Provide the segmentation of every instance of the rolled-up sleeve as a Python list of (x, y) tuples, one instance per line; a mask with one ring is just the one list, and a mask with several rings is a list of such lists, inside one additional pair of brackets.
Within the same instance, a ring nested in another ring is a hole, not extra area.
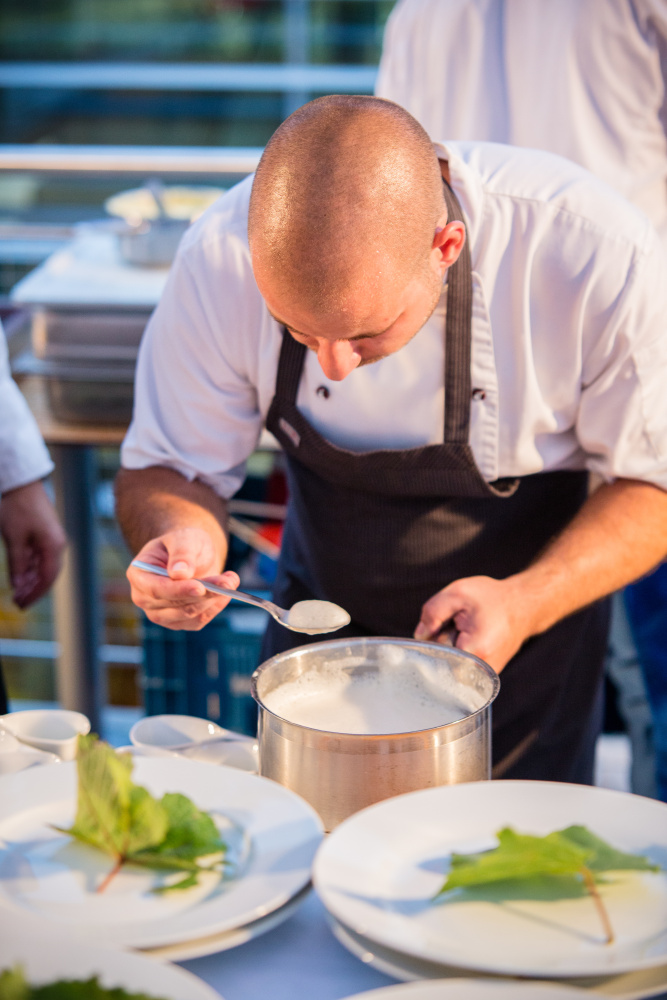
[(0, 325), (0, 495), (45, 477), (52, 471), (53, 465), (35, 420), (25, 400), (11, 375), (5, 334)]

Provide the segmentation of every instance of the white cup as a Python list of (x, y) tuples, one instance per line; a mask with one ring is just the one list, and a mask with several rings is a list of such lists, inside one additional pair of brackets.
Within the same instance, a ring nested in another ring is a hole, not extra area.
[(22, 743), (6, 730), (0, 727), (0, 775), (15, 773), (37, 764), (44, 764), (59, 763), (59, 758), (53, 754), (42, 751)]
[(85, 735), (91, 730), (90, 722), (86, 716), (77, 712), (59, 709), (34, 709), (10, 713), (0, 717), (0, 726), (25, 744), (55, 754), (63, 761), (72, 760), (76, 757), (78, 735)]
[[(208, 720), (184, 715), (158, 715), (143, 718), (134, 724), (130, 731), (130, 739), (133, 746), (150, 755), (179, 755), (205, 763), (222, 764), (253, 772), (258, 771), (257, 742), (252, 738), (227, 730)], [(192, 742), (193, 747), (178, 751), (173, 748)], [(229, 742), (221, 742), (220, 738), (230, 736)]]

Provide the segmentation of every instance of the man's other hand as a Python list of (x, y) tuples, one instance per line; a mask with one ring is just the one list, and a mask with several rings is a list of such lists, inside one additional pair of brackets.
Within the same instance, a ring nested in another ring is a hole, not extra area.
[(414, 633), (416, 639), (452, 644), (479, 657), (500, 673), (531, 633), (529, 622), (522, 616), (518, 591), (513, 579), (498, 580), (480, 575), (456, 581), (437, 593), (423, 605), (420, 621)]
[(7, 550), (10, 583), (13, 590), (13, 601), (21, 608), (26, 608), (48, 591), (58, 574), (66, 541), (66, 536), (41, 481), (37, 481), (6, 492), (0, 500), (0, 531)]
[(202, 578), (228, 589), (237, 589), (241, 580), (234, 571), (220, 573), (219, 556), (208, 532), (198, 528), (188, 527), (166, 533), (148, 542), (136, 555), (137, 559), (166, 568), (171, 579), (154, 575), (130, 565), (127, 572), (133, 602), (144, 611), (151, 622), (176, 630), (198, 630), (211, 621), (229, 602), (230, 598), (212, 594), (193, 578)]
[(458, 579), (424, 603), (414, 638), (448, 642), (442, 630), (454, 626), (457, 632), (455, 645), (480, 657), (499, 673), (529, 637), (543, 632), (567, 616), (621, 588), (654, 568), (667, 557), (667, 492), (656, 485), (629, 479), (620, 479), (602, 485), (591, 494), (573, 520), (547, 547), (536, 561), (522, 571), (504, 580), (481, 576)]

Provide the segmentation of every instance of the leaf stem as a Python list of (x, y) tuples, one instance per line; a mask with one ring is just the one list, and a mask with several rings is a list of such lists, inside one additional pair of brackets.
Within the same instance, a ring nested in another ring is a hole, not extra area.
[(614, 934), (606, 908), (596, 886), (594, 878), (590, 870), (587, 866), (583, 866), (581, 872), (587, 889), (592, 898), (603, 926), (606, 937), (605, 944), (611, 944), (614, 940)]
[(123, 856), (118, 856), (113, 867), (96, 889), (96, 893), (99, 894), (105, 890), (113, 879), (119, 872), (125, 860)]

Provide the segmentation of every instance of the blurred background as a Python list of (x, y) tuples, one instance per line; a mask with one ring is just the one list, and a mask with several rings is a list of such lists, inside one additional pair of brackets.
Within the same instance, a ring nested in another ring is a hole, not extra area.
[[(0, 10), (0, 308), (16, 371), (31, 339), (31, 315), (9, 296), (18, 283), (77, 234), (81, 223), (105, 218), (104, 202), (114, 193), (143, 184), (146, 172), (102, 170), (93, 157), (93, 169), (76, 169), (82, 153), (90, 147), (173, 149), (259, 150), (282, 120), (305, 101), (326, 92), (372, 93), (390, 0), (30, 0), (3, 0)], [(118, 466), (118, 447), (94, 447), (92, 480), (101, 618), (100, 672), (108, 735), (126, 733), (127, 710), (140, 711), (146, 697), (163, 697), (162, 707), (187, 709), (175, 686), (168, 696), (161, 687), (165, 666), (165, 637), (144, 635), (124, 574), (129, 557), (114, 521), (112, 481)], [(24, 613), (11, 603), (5, 564), (0, 565), (0, 650), (13, 707), (57, 699), (57, 653), (52, 594)], [(224, 624), (236, 634), (226, 649), (246, 678), (254, 666), (263, 619), (237, 609)], [(253, 455), (243, 495), (258, 500), (282, 500), (279, 461), (272, 452)], [(247, 586), (260, 590), (268, 588), (275, 562), (236, 537), (232, 557)], [(247, 172), (166, 172), (163, 183), (192, 183), (229, 187)], [(237, 676), (233, 686), (246, 708), (235, 707), (231, 722), (241, 729), (252, 725), (252, 706), (247, 705), (247, 684)], [(27, 149), (44, 156), (32, 171), (22, 158)], [(145, 638), (154, 676), (148, 677), (141, 648)], [(54, 161), (69, 153), (65, 170), (54, 169)], [(275, 526), (256, 524), (267, 535), (278, 538)], [(215, 699), (207, 692), (209, 714), (215, 715)], [(159, 165), (150, 174), (160, 178)], [(207, 657), (190, 651), (181, 655)]]
[[(4, 0), (0, 7), (0, 142), (4, 144), (159, 146), (262, 147), (283, 118), (313, 96), (340, 90), (371, 93), (386, 19), (393, 4), (390, 0), (30, 0)], [(104, 199), (119, 188), (117, 177), (43, 176), (2, 172), (0, 176), (0, 219), (4, 227), (18, 223), (42, 224), (40, 247), (33, 248), (35, 254), (66, 235), (57, 228), (100, 216)], [(2, 243), (2, 289), (5, 293), (33, 261), (22, 259), (19, 245), (9, 246), (5, 231)]]
[[(229, 187), (248, 173), (277, 124), (305, 101), (325, 93), (373, 93), (384, 28), (393, 0), (30, 0), (4, 0), (0, 6), (0, 309), (15, 373), (20, 376), (35, 349), (35, 311), (30, 281), (47, 259), (63, 251), (89, 225), (109, 225), (104, 203), (114, 194), (143, 185), (149, 177), (160, 183)], [(90, 494), (93, 517), (95, 590), (92, 617), (97, 616), (97, 677), (103, 734), (116, 743), (125, 742), (130, 723), (143, 712), (181, 711), (206, 716), (240, 730), (253, 731), (256, 711), (249, 695), (249, 676), (257, 662), (264, 615), (236, 605), (198, 637), (147, 626), (130, 600), (125, 570), (129, 557), (114, 521), (113, 480), (118, 467), (118, 446), (97, 441), (86, 449), (85, 481), (79, 485)], [(11, 600), (0, 546), (0, 650), (13, 708), (52, 702), (63, 696), (58, 660), (63, 637), (54, 625), (54, 593), (22, 613)], [(249, 476), (239, 498), (243, 502), (275, 505), (249, 517), (232, 540), (232, 566), (241, 573), (243, 586), (264, 594), (270, 588), (280, 536), (279, 508), (285, 499), (279, 453), (261, 448), (249, 462)], [(602, 783), (627, 785), (628, 747), (610, 687), (606, 729), (620, 738), (609, 742)], [(111, 419), (111, 400), (93, 398), (93, 412), (76, 415), (75, 427)], [(77, 629), (76, 616), (69, 615), (68, 628)], [(69, 476), (83, 474), (81, 464)]]

